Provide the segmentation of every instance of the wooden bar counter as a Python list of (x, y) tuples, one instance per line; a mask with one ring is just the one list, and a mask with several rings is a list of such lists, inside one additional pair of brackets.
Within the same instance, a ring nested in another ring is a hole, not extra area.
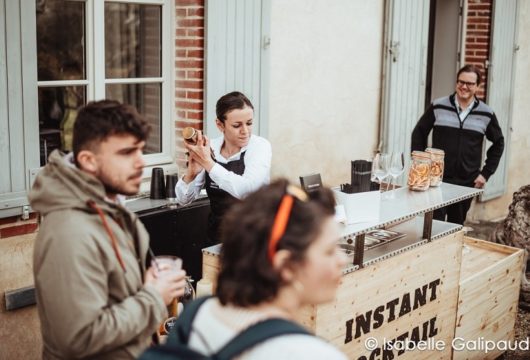
[[(346, 267), (334, 301), (328, 304), (306, 307), (300, 310), (298, 320), (317, 335), (327, 340), (345, 352), (350, 359), (489, 359), (495, 359), (503, 350), (488, 351), (478, 348), (487, 340), (495, 342), (513, 340), (515, 319), (524, 257), (521, 250), (465, 237), (460, 225), (433, 221), (430, 239), (423, 238), (425, 214), (437, 208), (476, 195), (480, 190), (445, 184), (422, 193), (411, 192), (404, 188), (382, 198), (380, 221), (343, 226), (341, 243), (352, 243), (359, 235), (373, 229), (385, 228), (407, 234), (402, 238), (366, 251), (362, 265), (353, 265), (353, 261)], [(203, 250), (203, 276), (215, 283), (219, 267), (220, 244)], [(403, 349), (408, 344), (410, 349)]]

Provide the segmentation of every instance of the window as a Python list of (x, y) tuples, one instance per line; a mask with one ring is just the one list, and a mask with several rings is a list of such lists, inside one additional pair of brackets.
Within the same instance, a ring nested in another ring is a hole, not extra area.
[[(165, 117), (171, 117), (171, 112), (161, 110), (169, 107), (169, 96), (164, 100), (164, 94), (169, 93), (170, 63), (162, 60), (169, 57), (168, 47), (163, 47), (164, 7), (170, 7), (163, 1), (145, 1), (140, 4), (136, 1), (66, 0), (39, 0), (36, 5), (39, 112), (40, 164), (44, 165), (48, 155), (53, 149), (72, 150), (72, 134), (77, 108), (90, 100), (107, 98), (134, 105), (150, 122), (152, 129), (146, 148), (146, 154), (164, 154), (163, 122)], [(161, 162), (156, 157), (150, 163)]]
[(26, 195), (38, 170), (46, 163), (48, 155), (56, 148), (67, 152), (72, 150), (72, 134), (77, 108), (90, 101), (107, 98), (134, 105), (150, 122), (153, 131), (147, 141), (145, 160), (148, 166), (173, 163), (172, 154), (173, 128), (172, 119), (172, 80), (173, 76), (172, 47), (174, 36), (172, 24), (173, 0), (0, 0), (0, 106), (0, 157), (2, 168), (0, 176), (0, 217), (22, 213), (22, 206), (28, 204)]

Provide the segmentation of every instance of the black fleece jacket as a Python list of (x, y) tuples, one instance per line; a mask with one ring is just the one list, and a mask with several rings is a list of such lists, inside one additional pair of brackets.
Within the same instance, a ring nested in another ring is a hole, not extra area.
[[(411, 147), (412, 151), (416, 150), (423, 151), (427, 146), (427, 140), (429, 133), (433, 129), (432, 147), (444, 150), (445, 154), (445, 167), (443, 180), (450, 183), (470, 186), (478, 175), (482, 174), (486, 180), (496, 171), (504, 149), (504, 138), (497, 119), (492, 109), (482, 101), (475, 99), (472, 110), (464, 120), (460, 121), (455, 101), (455, 93), (453, 95), (438, 99), (433, 102), (419, 120), (412, 133)], [(481, 169), (484, 135), (492, 144), (487, 151), (484, 165)]]

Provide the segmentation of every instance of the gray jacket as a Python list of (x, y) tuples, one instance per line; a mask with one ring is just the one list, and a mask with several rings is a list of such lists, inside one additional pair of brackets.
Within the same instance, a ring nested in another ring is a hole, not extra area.
[[(131, 359), (137, 357), (149, 344), (150, 336), (168, 313), (161, 296), (153, 287), (143, 285), (146, 255), (148, 247), (148, 234), (136, 215), (119, 205), (106, 200), (103, 184), (96, 178), (81, 171), (64, 159), (60, 152), (51, 153), (49, 164), (39, 173), (29, 196), (32, 208), (41, 213), (43, 220), (35, 242), (34, 255), (34, 273), (38, 308), (44, 345), (43, 358), (52, 359), (96, 358), (101, 359)], [(116, 248), (113, 248), (111, 234), (115, 238)], [(107, 230), (104, 225), (104, 220), (109, 225)]]

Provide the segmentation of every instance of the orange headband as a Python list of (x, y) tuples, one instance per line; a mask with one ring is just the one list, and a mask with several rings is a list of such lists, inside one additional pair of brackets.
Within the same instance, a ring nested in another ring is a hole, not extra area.
[(294, 202), (295, 197), (302, 201), (307, 201), (307, 194), (301, 189), (293, 185), (287, 185), (286, 194), (283, 196), (277, 211), (272, 228), (268, 246), (268, 256), (271, 263), (276, 252), (277, 244), (284, 234), (288, 223)]

